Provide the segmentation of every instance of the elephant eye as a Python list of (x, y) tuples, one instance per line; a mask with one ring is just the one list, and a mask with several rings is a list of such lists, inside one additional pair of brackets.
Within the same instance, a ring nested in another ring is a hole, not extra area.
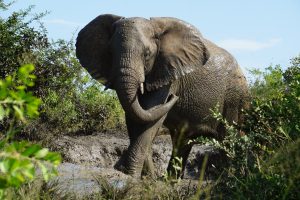
[(145, 60), (149, 60), (151, 56), (151, 53), (149, 49), (146, 49), (144, 53)]

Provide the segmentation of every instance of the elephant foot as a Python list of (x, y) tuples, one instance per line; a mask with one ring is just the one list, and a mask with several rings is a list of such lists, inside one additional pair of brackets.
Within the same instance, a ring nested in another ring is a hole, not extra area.
[[(142, 169), (138, 170), (136, 167), (130, 166), (128, 163), (128, 159), (127, 161), (126, 155), (124, 156), (122, 156), (118, 162), (114, 165), (114, 169), (115, 169), (125, 174), (132, 176), (134, 178), (141, 178), (141, 173)], [(127, 153), (126, 151), (125, 154)]]
[[(123, 154), (121, 157), (114, 166), (114, 170), (115, 169), (126, 174), (129, 174), (128, 171), (125, 166), (125, 159)], [(126, 151), (125, 150), (124, 154), (128, 153)]]
[(136, 171), (127, 169), (124, 164), (117, 163), (114, 167), (114, 169), (115, 169), (127, 175), (129, 175), (133, 177), (134, 178), (139, 178), (141, 177), (141, 173), (137, 173)]
[(120, 161), (120, 160), (114, 165), (114, 169), (124, 173), (127, 174), (126, 172), (127, 172), (126, 168), (125, 167)]
[(142, 170), (142, 174), (141, 174), (144, 179), (144, 177), (146, 178), (155, 179), (157, 178), (155, 173), (154, 170), (154, 166), (149, 163), (146, 162), (148, 162), (146, 159)]

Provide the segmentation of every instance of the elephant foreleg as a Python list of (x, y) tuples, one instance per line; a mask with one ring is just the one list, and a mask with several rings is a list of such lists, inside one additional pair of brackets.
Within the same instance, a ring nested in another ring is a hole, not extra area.
[[(167, 114), (158, 120), (147, 124), (138, 122), (131, 118), (130, 119), (130, 114), (126, 113), (126, 123), (130, 141), (130, 144), (126, 153), (121, 158), (122, 161), (120, 165), (116, 166), (116, 168), (122, 171), (135, 177), (141, 176), (142, 170), (144, 166), (144, 174), (154, 175), (154, 166), (152, 158), (152, 142), (157, 133), (157, 132), (162, 125), (167, 115)], [(146, 93), (139, 97), (140, 102), (143, 108), (148, 110), (151, 109), (157, 109), (161, 105), (167, 102), (168, 98), (170, 95), (169, 86), (165, 86), (155, 91), (150, 93)]]
[[(143, 168), (142, 172), (142, 176), (146, 176), (150, 177), (155, 178), (156, 176), (154, 169), (155, 169), (153, 159), (153, 154), (152, 147), (150, 144), (150, 147), (148, 151), (148, 155), (146, 157)], [(156, 136), (157, 136), (159, 131), (160, 131), (160, 129), (159, 127), (156, 131), (156, 134), (153, 135), (152, 142)]]
[(142, 176), (149, 176), (154, 178), (155, 176), (154, 165), (152, 156), (153, 152), (152, 153), (152, 149), (151, 146), (148, 152), (148, 154), (145, 159), (142, 172)]
[(152, 158), (152, 142), (159, 128), (162, 124), (165, 118), (165, 116), (156, 122), (146, 125), (142, 124), (142, 125), (138, 124), (126, 116), (126, 122), (130, 140), (130, 144), (127, 151), (122, 156), (119, 163), (114, 167), (117, 169), (124, 172), (124, 173), (129, 174), (135, 177), (141, 176), (143, 169), (143, 174), (154, 176), (154, 166)]

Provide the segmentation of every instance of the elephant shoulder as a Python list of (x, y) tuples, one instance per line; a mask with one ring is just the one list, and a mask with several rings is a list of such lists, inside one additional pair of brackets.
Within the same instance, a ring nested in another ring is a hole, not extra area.
[(226, 50), (209, 41), (207, 41), (207, 47), (210, 54), (210, 57), (208, 61), (205, 66), (208, 70), (213, 71), (221, 73), (224, 75), (233, 73), (235, 71), (239, 68), (239, 66), (235, 58)]

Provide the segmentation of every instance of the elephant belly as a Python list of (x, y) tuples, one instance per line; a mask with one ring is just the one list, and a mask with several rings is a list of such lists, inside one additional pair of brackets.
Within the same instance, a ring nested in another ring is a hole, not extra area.
[(225, 80), (223, 85), (222, 83), (222, 79), (217, 79), (216, 76), (210, 76), (202, 72), (200, 75), (192, 76), (188, 76), (184, 79), (179, 82), (178, 92), (179, 100), (170, 111), (165, 122), (166, 126), (176, 128), (175, 126), (183, 123), (187, 123), (191, 128), (194, 127), (205, 126), (215, 130), (218, 124), (216, 120), (212, 116), (211, 109), (214, 109), (218, 103), (220, 112), (222, 112), (224, 102), (225, 90)]

